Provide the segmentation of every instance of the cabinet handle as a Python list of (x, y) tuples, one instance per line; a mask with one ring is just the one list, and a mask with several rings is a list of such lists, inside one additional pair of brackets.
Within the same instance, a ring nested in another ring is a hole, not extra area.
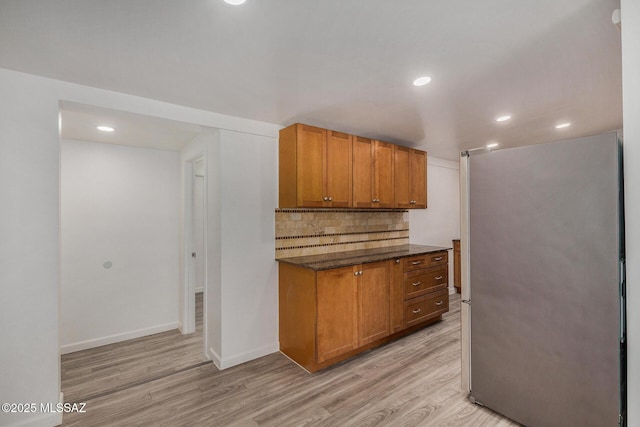
[(325, 201), (328, 201), (328, 197), (323, 197), (324, 202)]
[(380, 200), (376, 198), (375, 198), (371, 201), (374, 203), (378, 203)]
[(420, 307), (419, 309), (413, 310), (412, 311), (413, 314), (416, 314), (421, 312), (421, 311)]
[(354, 272), (355, 277), (356, 276), (359, 276), (363, 274), (363, 272), (361, 271), (358, 271)]
[(435, 303), (437, 304), (434, 305), (439, 306), (443, 304), (443, 301), (441, 300)]
[(396, 264), (400, 263), (400, 259), (396, 259), (395, 262)]
[(435, 277), (435, 280), (441, 280), (443, 278), (442, 274), (441, 276)]
[(421, 282), (420, 281), (412, 283), (413, 286), (417, 286), (421, 285)]
[(328, 197), (328, 201), (332, 201), (332, 197)]
[(421, 261), (415, 261), (410, 264), (414, 265), (418, 265), (421, 264)]
[(443, 259), (443, 257), (438, 257), (434, 258), (434, 261), (439, 261)]

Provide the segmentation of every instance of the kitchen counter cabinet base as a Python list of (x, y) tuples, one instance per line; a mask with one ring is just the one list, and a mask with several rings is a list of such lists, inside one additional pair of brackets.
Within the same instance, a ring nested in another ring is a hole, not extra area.
[[(404, 318), (405, 304), (390, 304), (391, 299), (403, 299), (402, 280), (403, 266), (399, 260), (389, 260), (381, 262), (329, 270), (316, 271), (286, 263), (279, 263), (279, 326), (280, 351), (286, 356), (309, 372), (315, 372), (365, 351), (405, 336), (442, 319), (442, 312), (435, 312), (423, 319), (415, 319), (409, 326)], [(375, 279), (365, 279), (373, 272)]]
[(316, 272), (284, 263), (279, 263), (279, 338), (280, 350), (303, 367), (315, 363), (316, 347), (316, 321), (317, 315), (316, 302), (317, 298), (316, 291)]
[(454, 278), (454, 286), (457, 293), (461, 293), (461, 254), (460, 239), (455, 239), (451, 242), (453, 242)]

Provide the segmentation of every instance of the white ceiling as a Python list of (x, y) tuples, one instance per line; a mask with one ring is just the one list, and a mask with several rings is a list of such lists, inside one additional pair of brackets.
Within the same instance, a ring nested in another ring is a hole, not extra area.
[[(221, 0), (84, 0), (0, 0), (0, 67), (7, 68), (226, 114), (283, 125), (298, 121), (426, 149), (435, 157), (455, 160), (460, 150), (478, 147), (495, 140), (503, 147), (531, 144), (622, 128), (621, 61), (620, 35), (610, 16), (620, 0), (248, 0), (243, 6), (229, 6)], [(434, 78), (429, 85), (417, 88), (410, 85), (414, 78), (426, 74)], [(493, 120), (501, 114), (512, 114), (513, 120), (499, 124)], [(572, 127), (559, 131), (553, 125), (563, 121), (572, 121)]]
[[(206, 127), (175, 121), (91, 106), (64, 101), (60, 109), (61, 121), (61, 138), (66, 139), (97, 142), (173, 151), (179, 151), (197, 135), (207, 130)], [(96, 129), (100, 125), (106, 125), (114, 128), (115, 132), (103, 132)]]

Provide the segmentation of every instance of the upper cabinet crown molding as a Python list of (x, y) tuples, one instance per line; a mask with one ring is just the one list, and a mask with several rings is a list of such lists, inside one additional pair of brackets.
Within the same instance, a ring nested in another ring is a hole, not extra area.
[(279, 207), (340, 208), (427, 208), (426, 174), (428, 153), (384, 142), (297, 123), (281, 130), (279, 145)]

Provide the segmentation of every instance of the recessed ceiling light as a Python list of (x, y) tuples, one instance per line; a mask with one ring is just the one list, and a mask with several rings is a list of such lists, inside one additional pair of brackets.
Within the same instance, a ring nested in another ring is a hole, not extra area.
[(99, 130), (105, 132), (112, 132), (116, 129), (110, 126), (104, 125), (100, 125), (96, 127)]
[(497, 123), (498, 122), (503, 122), (508, 120), (511, 119), (511, 115), (503, 115), (505, 116), (501, 116), (495, 119)]
[(423, 86), (427, 84), (431, 81), (431, 78), (427, 76), (423, 76), (414, 80), (413, 83), (414, 86)]
[(498, 146), (500, 144), (496, 143), (489, 143), (491, 144), (487, 144), (486, 147), (489, 148), (494, 148)]
[(563, 124), (559, 124), (555, 126), (557, 128), (555, 129), (560, 129), (569, 127), (572, 124), (570, 123), (561, 123)]
[(227, 3), (231, 5), (240, 5), (244, 3), (245, 3), (246, 0), (223, 0)]

